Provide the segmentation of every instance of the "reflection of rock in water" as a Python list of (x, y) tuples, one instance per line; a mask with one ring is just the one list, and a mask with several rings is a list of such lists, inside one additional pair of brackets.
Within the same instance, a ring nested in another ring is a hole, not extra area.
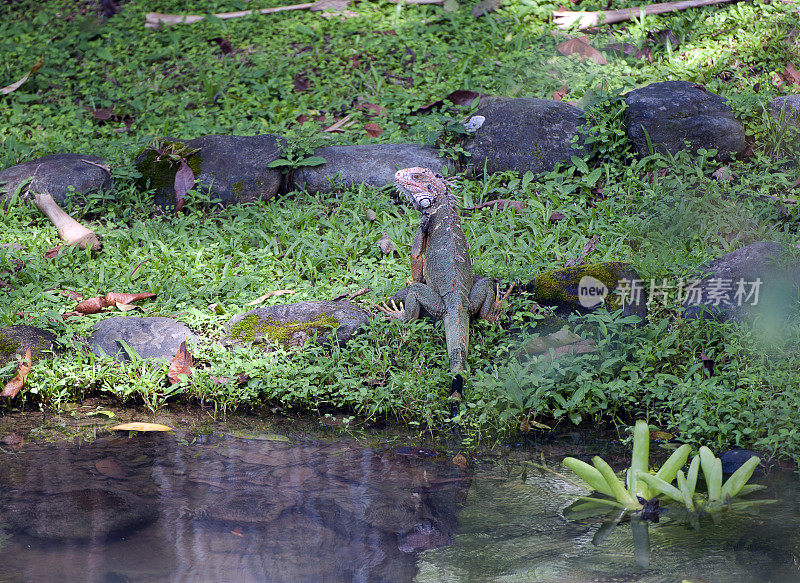
[(41, 496), (34, 492), (28, 492), (7, 504), (4, 514), (7, 520), (17, 528), (32, 536), (49, 540), (61, 540), (103, 538), (115, 533), (127, 532), (134, 528), (153, 521), (156, 516), (155, 508), (140, 498), (128, 492), (94, 488), (86, 488)]
[[(417, 571), (416, 552), (449, 544), (470, 482), (458, 468), (429, 459), (366, 450), (351, 442), (313, 445), (202, 436), (191, 444), (163, 434), (132, 439), (105, 438), (84, 446), (32, 446), (0, 464), (0, 522), (7, 520), (31, 535), (53, 538), (92, 539), (80, 545), (37, 546), (31, 538), (15, 536), (0, 551), (0, 579), (101, 581), (111, 575), (121, 581), (230, 581), (243, 582), (412, 581)], [(97, 471), (97, 461), (112, 457), (125, 472), (116, 480)], [(135, 531), (130, 528), (156, 516), (156, 522)], [(101, 538), (123, 530), (126, 537)]]

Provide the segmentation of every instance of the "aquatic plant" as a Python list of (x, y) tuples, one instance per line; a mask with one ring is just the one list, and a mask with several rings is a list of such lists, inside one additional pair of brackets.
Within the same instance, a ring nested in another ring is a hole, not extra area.
[[(732, 499), (765, 488), (763, 486), (747, 484), (760, 460), (759, 456), (752, 456), (723, 483), (722, 462), (708, 447), (702, 446), (692, 460), (685, 475), (682, 469), (688, 458), (691, 448), (688, 444), (681, 445), (665, 462), (655, 474), (649, 473), (649, 430), (646, 422), (641, 420), (635, 423), (631, 465), (626, 471), (625, 483), (615, 474), (607, 462), (598, 456), (593, 457), (591, 465), (571, 457), (564, 458), (563, 463), (585, 482), (599, 493), (614, 499), (610, 500), (596, 497), (585, 497), (581, 499), (586, 503), (572, 509), (578, 511), (607, 510), (609, 505), (622, 507), (627, 511), (641, 511), (646, 502), (661, 495), (681, 504), (690, 512), (714, 512), (727, 506)], [(706, 482), (707, 494), (704, 498), (696, 493), (697, 480), (701, 469)], [(677, 480), (677, 487), (671, 483)]]

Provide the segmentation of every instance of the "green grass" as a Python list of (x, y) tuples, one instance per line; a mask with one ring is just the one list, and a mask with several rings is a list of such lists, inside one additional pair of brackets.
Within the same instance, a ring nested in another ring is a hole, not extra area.
[[(451, 14), (436, 7), (361, 2), (354, 7), (360, 16), (340, 22), (303, 11), (150, 30), (143, 28), (144, 14), (155, 7), (139, 0), (123, 3), (123, 12), (99, 24), (90, 4), (15, 2), (0, 9), (0, 86), (18, 80), (43, 55), (44, 67), (16, 92), (0, 99), (0, 168), (47, 154), (70, 150), (109, 157), (117, 186), (115, 195), (90, 195), (85, 203), (68, 209), (103, 236), (104, 252), (94, 257), (75, 249), (48, 260), (43, 252), (59, 243), (53, 227), (33, 208), (15, 205), (4, 213), (0, 243), (23, 242), (24, 252), (0, 248), (0, 269), (14, 288), (0, 295), (0, 325), (28, 323), (55, 331), (64, 347), (74, 349), (84, 344), (91, 325), (109, 314), (61, 319), (75, 304), (66, 294), (153, 291), (158, 298), (142, 303), (142, 315), (176, 315), (203, 336), (189, 384), (165, 388), (165, 370), (136, 362), (122, 366), (73, 350), (57, 357), (52, 367), (34, 366), (24, 401), (46, 407), (94, 394), (157, 408), (172, 399), (186, 399), (227, 411), (247, 406), (321, 413), (343, 409), (364, 418), (389, 416), (426, 432), (447, 426), (447, 360), (441, 323), (398, 324), (379, 320), (346, 346), (263, 353), (253, 347), (228, 351), (214, 343), (227, 319), (250, 308), (245, 304), (272, 289), (296, 290), (266, 303), (330, 298), (369, 287), (365, 302), (378, 302), (402, 287), (409, 273), (407, 251), (418, 218), (396, 205), (389, 191), (362, 187), (319, 196), (295, 192), (268, 202), (215, 211), (202, 191), (191, 191), (184, 214), (166, 217), (154, 212), (151, 194), (135, 190), (132, 160), (142, 146), (161, 136), (275, 133), (289, 137), (293, 160), (322, 144), (427, 141), (459, 114), (415, 115), (417, 108), (460, 88), (514, 96), (547, 97), (567, 83), (570, 99), (581, 99), (596, 127), (597, 158), (536, 178), (500, 174), (461, 182), (458, 193), (466, 206), (494, 198), (513, 198), (529, 204), (525, 212), (479, 210), (464, 214), (475, 272), (523, 282), (580, 254), (589, 237), (601, 236), (588, 261), (633, 260), (642, 277), (678, 279), (703, 262), (757, 240), (793, 243), (798, 211), (758, 197), (784, 196), (795, 178), (790, 137), (765, 115), (763, 106), (778, 92), (771, 80), (793, 58), (791, 5), (758, 3), (692, 10), (604, 28), (593, 40), (594, 47), (617, 41), (643, 45), (649, 33), (669, 27), (680, 41), (678, 47), (654, 46), (652, 62), (608, 54), (606, 67), (558, 55), (548, 16), (557, 5), (511, 0), (490, 16), (473, 20), (468, 5)], [(472, 328), (464, 424), (473, 443), (515, 433), (526, 419), (549, 422), (626, 422), (644, 415), (686, 439), (714, 443), (714, 450), (734, 445), (755, 447), (799, 458), (797, 329), (767, 341), (762, 330), (682, 320), (670, 309), (653, 309), (647, 325), (637, 329), (604, 312), (573, 323), (598, 342), (597, 353), (529, 367), (513, 358), (534, 306), (528, 297), (517, 294), (500, 326), (477, 321)], [(755, 146), (755, 157), (729, 164), (737, 178), (728, 184), (710, 177), (718, 165), (707, 155), (634, 160), (621, 128), (620, 91), (667, 79), (694, 80), (727, 97)], [(222, 12), (281, 3), (203, 2), (207, 12)], [(349, 113), (357, 123), (345, 132), (330, 135), (319, 130)], [(197, 2), (160, 2), (160, 12), (197, 13)], [(399, 249), (385, 257), (376, 244), (385, 230)], [(700, 352), (715, 360), (716, 375), (702, 377)], [(386, 115), (370, 117), (356, 105), (363, 102), (384, 106)], [(116, 119), (97, 121), (86, 108), (112, 108)], [(371, 120), (385, 129), (379, 139), (367, 137), (362, 125)], [(295, 91), (292, 80), (303, 73), (311, 82), (306, 92)], [(324, 115), (325, 121), (295, 125), (296, 117)], [(223, 54), (216, 37), (227, 38), (235, 51)], [(566, 218), (553, 225), (548, 218), (557, 210)], [(378, 214), (375, 223), (364, 219), (368, 207)], [(11, 377), (12, 365), (0, 370), (0, 379)], [(600, 2), (582, 2), (579, 8), (596, 9)]]

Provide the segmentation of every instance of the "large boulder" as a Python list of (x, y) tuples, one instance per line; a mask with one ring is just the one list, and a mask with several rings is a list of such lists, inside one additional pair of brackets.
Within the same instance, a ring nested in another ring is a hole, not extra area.
[(585, 152), (585, 146), (581, 145), (576, 148), (573, 144), (573, 139), (585, 121), (584, 111), (560, 101), (530, 98), (496, 100), (480, 110), (475, 114), (485, 118), (482, 123), (464, 143), (464, 148), (470, 155), (466, 162), (471, 173), (482, 172), (484, 167), (491, 173), (512, 170), (522, 174), (528, 171), (539, 173), (553, 170), (559, 162), (569, 162), (573, 155), (582, 156)]
[(261, 307), (236, 316), (226, 325), (226, 336), (222, 342), (227, 344), (256, 343), (265, 345), (268, 350), (276, 346), (289, 347), (301, 347), (316, 334), (319, 340), (335, 339), (340, 342), (348, 341), (365, 324), (370, 320), (370, 314), (356, 305), (346, 301), (307, 301), (280, 305)]
[(33, 364), (42, 358), (51, 358), (55, 350), (55, 343), (56, 337), (54, 333), (33, 326), (23, 325), (11, 325), (0, 329), (0, 366), (19, 357), (23, 357), (30, 348)]
[(335, 146), (320, 148), (313, 153), (325, 159), (325, 164), (313, 167), (302, 167), (294, 173), (293, 182), (296, 188), (315, 193), (326, 193), (343, 187), (365, 183), (375, 187), (380, 187), (393, 182), (394, 175), (398, 169), (416, 166), (429, 168), (437, 172), (444, 172), (447, 162), (439, 156), (435, 148), (422, 146), (415, 144), (401, 143), (399, 144), (378, 144)]
[(724, 255), (699, 268), (694, 278), (687, 278), (681, 298), (687, 318), (700, 318), (720, 321), (749, 322), (758, 316), (767, 328), (777, 330), (783, 327), (788, 316), (797, 313), (800, 281), (800, 264), (791, 260), (781, 245), (773, 242), (757, 242)]
[(795, 127), (800, 127), (800, 95), (792, 95), (788, 96), (779, 96), (774, 98), (771, 102), (769, 108), (770, 115), (777, 121), (785, 125), (791, 125)]
[(745, 148), (745, 134), (743, 125), (735, 118), (732, 110), (723, 98), (706, 90), (703, 86), (684, 81), (665, 81), (631, 91), (627, 94), (625, 116), (628, 137), (633, 141), (637, 153), (641, 156), (649, 155), (648, 137), (655, 151), (674, 154), (688, 148), (693, 154), (701, 148), (718, 150), (718, 159), (725, 161), (730, 159), (731, 155), (743, 152)]
[(93, 332), (89, 342), (92, 352), (99, 356), (109, 355), (119, 361), (129, 361), (130, 357), (120, 341), (124, 341), (142, 359), (155, 359), (169, 362), (177, 352), (182, 342), (186, 341), (187, 345), (196, 342), (196, 336), (186, 325), (171, 318), (163, 317), (140, 317), (124, 316), (104, 319), (92, 326)]
[(60, 206), (75, 193), (81, 194), (97, 191), (109, 191), (113, 186), (109, 172), (102, 167), (106, 160), (95, 156), (70, 153), (47, 155), (0, 171), (0, 203), (7, 202), (23, 182), (32, 178), (32, 181), (23, 187), (20, 193), (23, 199), (32, 199), (35, 193), (49, 193)]
[[(171, 206), (175, 204), (174, 178), (181, 164), (174, 157), (183, 157), (194, 173), (197, 185), (208, 190), (211, 200), (218, 199), (224, 205), (270, 199), (278, 193), (283, 179), (281, 171), (267, 167), (272, 162), (280, 158), (283, 138), (269, 134), (252, 136), (209, 135), (185, 141), (165, 139), (159, 141), (160, 152), (154, 147), (147, 148), (136, 157), (135, 166), (142, 175), (138, 181), (141, 188), (155, 188), (155, 201), (160, 206)], [(172, 158), (164, 152), (173, 153)]]

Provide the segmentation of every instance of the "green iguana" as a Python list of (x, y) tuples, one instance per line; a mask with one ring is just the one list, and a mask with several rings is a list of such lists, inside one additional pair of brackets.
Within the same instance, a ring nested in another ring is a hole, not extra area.
[(449, 191), (449, 185), (444, 178), (427, 168), (412, 167), (397, 171), (395, 178), (396, 187), (421, 214), (420, 225), (413, 238), (411, 249), (412, 281), (404, 305), (397, 306), (393, 300), (391, 309), (386, 303), (378, 306), (388, 317), (409, 321), (417, 319), (423, 306), (431, 315), (443, 318), (450, 369), (453, 376), (451, 397), (461, 399), (463, 379), (460, 373), (464, 370), (468, 345), (470, 316), (477, 315), (492, 322), (498, 319), (500, 306), (499, 289), (493, 279), (475, 276), (472, 271), (467, 241), (462, 229), (455, 198)]

